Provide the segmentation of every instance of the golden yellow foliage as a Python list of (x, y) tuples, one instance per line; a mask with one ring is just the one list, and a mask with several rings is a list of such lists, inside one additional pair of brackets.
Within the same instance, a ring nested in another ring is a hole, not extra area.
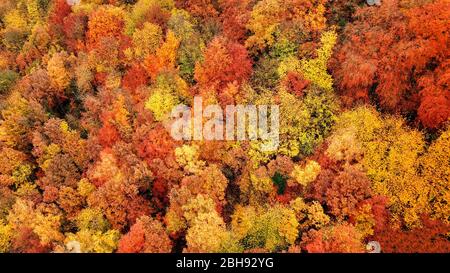
[(12, 179), (15, 185), (18, 186), (19, 186), (28, 182), (31, 180), (30, 177), (32, 173), (34, 168), (29, 164), (21, 164), (13, 171), (12, 175)]
[(61, 229), (61, 215), (45, 215), (39, 212), (34, 216), (33, 230), (39, 237), (43, 244), (47, 244), (51, 242), (59, 242), (64, 240), (64, 236), (61, 232), (60, 227)]
[(179, 103), (178, 99), (172, 94), (160, 89), (155, 89), (145, 104), (145, 108), (151, 110), (153, 114), (156, 121), (161, 121), (167, 118), (167, 114)]
[(311, 160), (308, 160), (303, 168), (298, 165), (295, 166), (293, 171), (291, 175), (295, 180), (296, 182), (305, 187), (311, 182), (315, 180), (321, 169), (320, 165), (316, 162)]
[[(263, 50), (267, 47), (273, 46), (279, 39), (281, 35), (287, 35), (295, 32), (296, 28), (302, 28), (302, 34), (310, 35), (310, 33), (322, 30), (325, 26), (325, 19), (324, 14), (325, 12), (324, 1), (320, 0), (291, 0), (287, 1), (275, 0), (264, 0), (258, 2), (251, 11), (250, 18), (246, 26), (253, 34), (246, 40), (246, 46), (255, 50)], [(287, 20), (290, 24), (285, 24)]]
[(302, 101), (297, 98), (292, 94), (283, 89), (279, 91), (280, 105), (280, 144), (278, 150), (279, 153), (291, 157), (297, 156), (301, 151), (301, 142), (305, 142), (306, 132), (306, 128), (310, 120), (309, 114)]
[(177, 232), (181, 230), (183, 230), (188, 227), (187, 226), (185, 219), (181, 216), (175, 211), (174, 210), (169, 208), (165, 216), (165, 219), (167, 223), (167, 230), (170, 232)]
[(198, 194), (195, 198), (191, 199), (186, 205), (182, 206), (183, 214), (184, 217), (189, 225), (193, 225), (194, 223), (201, 214), (209, 213), (215, 210), (215, 205), (214, 201), (210, 198), (202, 194)]
[(183, 251), (188, 252), (198, 252), (202, 253), (219, 252), (221, 251), (222, 242), (228, 239), (228, 233), (226, 229), (222, 218), (214, 211), (208, 213), (203, 213), (197, 216), (194, 223), (188, 230), (186, 236), (187, 248)]
[(252, 185), (255, 190), (262, 192), (267, 193), (271, 192), (273, 188), (273, 184), (270, 176), (269, 175), (265, 166), (261, 166), (253, 172), (250, 173), (250, 180)]
[(180, 103), (184, 96), (186, 96), (188, 88), (187, 84), (182, 79), (178, 77), (170, 78), (163, 76), (159, 76), (156, 83), (151, 89), (151, 94), (145, 103), (145, 108), (151, 110), (156, 121), (161, 121), (168, 117), (173, 108)]
[(62, 218), (60, 212), (49, 210), (48, 212), (45, 207), (35, 208), (33, 202), (31, 201), (18, 198), (14, 204), (7, 218), (8, 223), (13, 230), (17, 230), (23, 227), (27, 227), (33, 230), (39, 237), (42, 244), (48, 244), (54, 242), (61, 242), (64, 240), (64, 236), (61, 232)]
[(173, 0), (139, 0), (133, 7), (131, 11), (127, 14), (126, 19), (126, 34), (132, 36), (135, 31), (137, 26), (142, 23), (145, 18), (146, 13), (153, 8), (158, 7), (166, 11), (171, 11), (175, 6)]
[(372, 208), (370, 204), (365, 204), (360, 208), (356, 211), (352, 213), (354, 217), (355, 226), (356, 228), (364, 238), (373, 235), (374, 233), (375, 220), (372, 213)]
[[(372, 188), (376, 194), (384, 195), (389, 198), (390, 209), (397, 220), (403, 219), (407, 226), (411, 227), (420, 223), (420, 214), (430, 212), (429, 197), (431, 188), (429, 183), (423, 179), (419, 172), (419, 156), (425, 152), (424, 148), (425, 144), (422, 134), (416, 130), (408, 129), (402, 120), (394, 117), (381, 118), (379, 114), (372, 108), (361, 107), (342, 114), (336, 126), (336, 135), (332, 137), (332, 145), (327, 153), (338, 158), (351, 158), (362, 151), (364, 156), (361, 163), (372, 183)], [(339, 143), (340, 135), (348, 136), (351, 131), (356, 137), (357, 145), (354, 140)], [(342, 150), (348, 155), (340, 154)]]
[(0, 129), (0, 141), (9, 147), (13, 148), (16, 147), (20, 147), (26, 145), (24, 137), (29, 131), (28, 117), (38, 119), (40, 117), (36, 116), (30, 117), (34, 114), (30, 107), (30, 105), (28, 101), (20, 95), (20, 93), (15, 91), (9, 95), (6, 101), (7, 102), (6, 107), (1, 110)]
[(191, 199), (187, 205), (183, 206), (184, 216), (189, 224), (186, 236), (187, 248), (184, 249), (185, 252), (234, 252), (239, 251), (239, 247), (237, 246), (237, 242), (234, 237), (226, 228), (226, 226), (223, 220), (215, 209), (215, 206), (213, 200), (203, 195), (197, 195), (195, 198)]
[(317, 58), (309, 60), (301, 60), (301, 71), (305, 78), (316, 84), (325, 90), (329, 91), (333, 91), (333, 80), (331, 75), (327, 73), (327, 64), (330, 57), (331, 57), (332, 51), (337, 39), (337, 35), (335, 31), (327, 31), (322, 34), (321, 38), (321, 42), (322, 46), (317, 50)]
[(103, 233), (100, 231), (96, 231), (84, 229), (79, 231), (75, 234), (67, 232), (65, 242), (67, 244), (73, 241), (75, 241), (79, 243), (81, 247), (81, 252), (86, 253), (111, 253), (117, 249), (118, 243), (120, 236), (120, 232), (116, 230), (109, 230)]
[(176, 36), (173, 31), (169, 30), (168, 29), (164, 43), (158, 48), (156, 50), (155, 54), (151, 54), (145, 59), (144, 64), (151, 78), (155, 80), (160, 73), (164, 71), (171, 71), (176, 69), (176, 65), (177, 51), (180, 44), (180, 40)]

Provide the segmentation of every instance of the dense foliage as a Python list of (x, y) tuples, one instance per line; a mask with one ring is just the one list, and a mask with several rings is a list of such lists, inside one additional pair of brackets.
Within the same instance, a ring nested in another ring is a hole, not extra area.
[[(365, 252), (368, 241), (378, 241), (383, 252), (450, 252), (450, 2), (446, 0), (383, 0), (380, 5), (368, 5), (362, 0), (61, 0), (0, 0), (0, 252)], [(278, 104), (280, 109), (279, 147), (273, 151), (261, 151), (258, 141), (181, 141), (173, 139), (167, 129), (168, 114), (178, 103), (192, 105), (194, 96), (202, 96), (204, 105), (256, 104)]]

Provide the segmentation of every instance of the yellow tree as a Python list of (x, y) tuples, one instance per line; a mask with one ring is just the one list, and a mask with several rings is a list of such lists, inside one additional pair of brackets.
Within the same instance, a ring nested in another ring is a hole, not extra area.
[(188, 86), (186, 82), (177, 75), (169, 74), (162, 74), (156, 78), (156, 82), (150, 89), (151, 93), (144, 105), (146, 109), (152, 111), (154, 119), (157, 121), (161, 121), (167, 118), (171, 112), (173, 108), (186, 98), (188, 93)]
[(64, 241), (66, 246), (75, 243), (79, 244), (80, 248), (80, 252), (89, 253), (93, 252), (98, 253), (112, 253), (117, 247), (120, 234), (118, 230), (110, 229), (110, 224), (105, 218), (103, 214), (99, 209), (91, 208), (86, 208), (79, 212), (75, 219), (76, 225), (79, 230), (75, 233), (65, 233), (66, 237)]
[(331, 75), (327, 71), (328, 60), (330, 59), (334, 45), (336, 44), (337, 36), (336, 31), (327, 31), (322, 33), (320, 41), (321, 47), (316, 51), (317, 57), (312, 59), (306, 59), (299, 60), (297, 57), (293, 56), (288, 57), (282, 60), (278, 68), (278, 73), (281, 78), (285, 77), (289, 71), (293, 71), (300, 74), (306, 79), (327, 91), (332, 91), (333, 80)]
[(226, 228), (226, 226), (223, 220), (215, 209), (215, 205), (213, 200), (206, 196), (199, 194), (183, 207), (184, 214), (189, 226), (186, 236), (187, 246), (183, 251), (188, 252), (239, 252), (240, 249), (233, 235)]
[(130, 56), (130, 57), (134, 57), (141, 61), (150, 54), (154, 54), (156, 50), (160, 45), (163, 39), (163, 36), (161, 28), (158, 25), (146, 22), (141, 29), (138, 29), (133, 33), (132, 38), (133, 47), (127, 52)]
[(168, 29), (164, 43), (158, 48), (154, 54), (151, 54), (145, 59), (144, 64), (152, 80), (156, 80), (159, 73), (166, 71), (172, 71), (176, 69), (176, 62), (177, 52), (180, 42), (180, 41), (176, 36), (173, 31), (169, 30)]
[(274, 251), (283, 249), (293, 245), (298, 236), (298, 229), (299, 225), (294, 210), (280, 205), (276, 205), (272, 207), (259, 207), (247, 206), (245, 207), (238, 205), (232, 215), (231, 230), (240, 241), (243, 246), (248, 249), (263, 248), (269, 251)]
[(253, 8), (251, 12), (250, 19), (247, 25), (247, 29), (251, 31), (252, 35), (246, 40), (246, 46), (255, 50), (263, 50), (267, 47), (273, 46), (280, 37), (282, 35), (289, 39), (293, 39), (299, 42), (299, 37), (311, 37), (312, 34), (323, 29), (325, 25), (326, 20), (324, 16), (325, 9), (324, 5), (326, 1), (320, 0), (309, 1), (303, 0), (264, 0), (258, 2)]

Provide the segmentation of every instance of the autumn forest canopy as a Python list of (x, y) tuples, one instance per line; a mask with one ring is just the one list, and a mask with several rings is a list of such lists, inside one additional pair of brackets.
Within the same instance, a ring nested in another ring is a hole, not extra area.
[[(450, 0), (438, 0), (178, 0), (0, 0), (0, 252), (26, 253), (33, 252), (234, 252), (258, 253), (263, 252), (367, 252), (366, 245), (373, 240), (379, 242), (382, 252), (450, 252)], [(187, 141), (175, 140), (166, 127), (168, 114), (179, 104), (192, 105), (195, 96), (202, 96), (204, 105), (279, 105), (279, 147), (269, 151), (260, 149), (263, 140), (217, 141), (197, 140)]]

